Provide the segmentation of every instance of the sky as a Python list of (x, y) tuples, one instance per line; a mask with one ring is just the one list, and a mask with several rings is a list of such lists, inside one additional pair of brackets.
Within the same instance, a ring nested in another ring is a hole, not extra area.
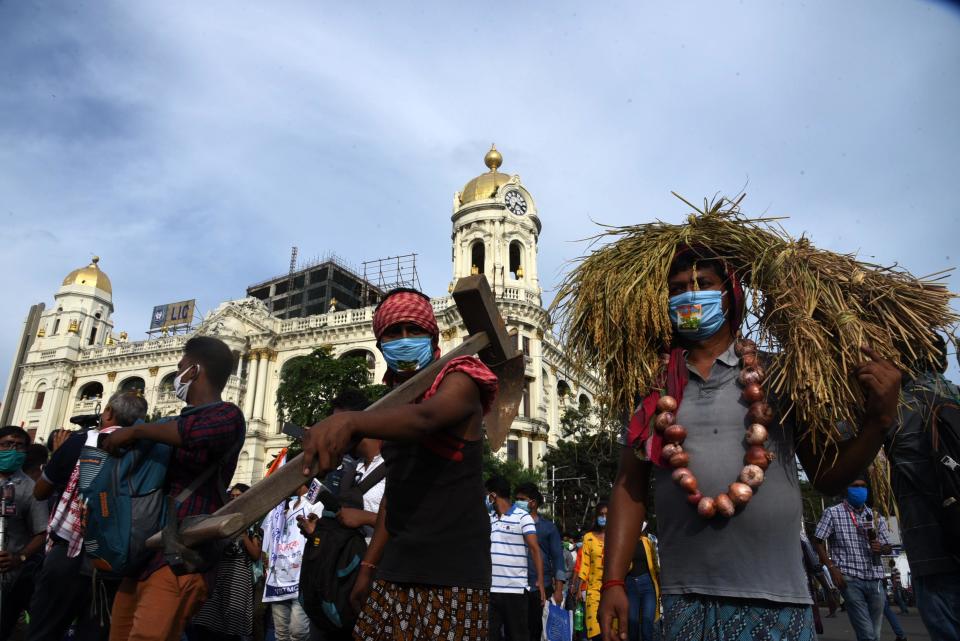
[[(782, 224), (794, 235), (807, 234), (817, 246), (926, 274), (958, 266), (960, 161), (960, 10), (951, 4), (921, 1), (502, 3), (394, 2), (32, 2), (0, 1), (0, 270), (7, 275), (7, 313), (0, 317), (0, 385), (4, 385), (24, 318), (32, 303), (51, 303), (63, 276), (98, 255), (113, 284), (115, 329), (142, 339), (154, 305), (194, 298), (204, 314), (226, 300), (243, 297), (247, 285), (286, 272), (293, 244), (304, 258), (333, 252), (352, 263), (416, 251), (422, 286), (431, 295), (443, 295), (451, 278), (450, 243), (452, 195), (485, 168), (481, 159), (493, 141), (504, 156), (502, 171), (519, 174), (536, 200), (543, 226), (539, 247), (540, 272), (547, 302), (569, 262), (582, 255), (597, 223), (630, 224), (659, 219), (678, 222), (689, 212), (670, 192), (694, 199), (746, 190), (745, 213), (790, 217)], [(947, 282), (960, 291), (960, 275)]]

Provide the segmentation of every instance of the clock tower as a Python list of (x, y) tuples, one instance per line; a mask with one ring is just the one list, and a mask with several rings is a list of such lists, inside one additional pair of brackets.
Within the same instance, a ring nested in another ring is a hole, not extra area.
[(473, 274), (484, 274), (497, 298), (512, 299), (541, 306), (541, 291), (537, 268), (537, 244), (541, 226), (534, 200), (517, 176), (499, 172), (503, 157), (493, 144), (483, 159), (489, 171), (469, 181), (461, 192), (455, 194), (452, 219), (453, 277), (451, 287), (459, 278)]

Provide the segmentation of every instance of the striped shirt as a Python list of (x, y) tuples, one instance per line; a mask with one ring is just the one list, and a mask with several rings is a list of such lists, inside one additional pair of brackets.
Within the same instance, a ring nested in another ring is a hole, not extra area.
[(495, 512), (491, 514), (491, 531), (492, 593), (523, 593), (527, 586), (527, 547), (524, 538), (527, 534), (536, 536), (536, 525), (529, 513), (513, 506), (501, 516)]

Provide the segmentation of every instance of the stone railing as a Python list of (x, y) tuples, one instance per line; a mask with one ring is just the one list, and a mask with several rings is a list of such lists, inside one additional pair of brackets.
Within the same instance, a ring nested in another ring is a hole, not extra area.
[(181, 349), (188, 339), (188, 335), (178, 335), (133, 342), (121, 343), (110, 346), (98, 346), (82, 350), (79, 356), (80, 360), (91, 360), (106, 357), (153, 352), (171, 349)]
[(535, 293), (525, 289), (509, 287), (504, 287), (503, 289), (502, 298), (512, 301), (524, 302), (535, 305), (540, 305), (540, 297)]
[(340, 311), (283, 321), (280, 326), (280, 333), (286, 333), (326, 327), (342, 326), (369, 321), (373, 319), (373, 306), (359, 309)]

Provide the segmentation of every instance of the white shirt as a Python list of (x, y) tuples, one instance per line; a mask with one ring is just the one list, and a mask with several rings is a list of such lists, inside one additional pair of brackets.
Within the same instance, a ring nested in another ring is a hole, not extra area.
[[(386, 478), (383, 478), (363, 495), (363, 506), (364, 511), (371, 512), (375, 514), (379, 512), (379, 508), (384, 495), (385, 489)], [(359, 462), (356, 469), (358, 484), (378, 467), (384, 464), (382, 456), (378, 453), (368, 465), (363, 461)], [(364, 533), (368, 546), (371, 540), (374, 528), (367, 526), (363, 527)]]

